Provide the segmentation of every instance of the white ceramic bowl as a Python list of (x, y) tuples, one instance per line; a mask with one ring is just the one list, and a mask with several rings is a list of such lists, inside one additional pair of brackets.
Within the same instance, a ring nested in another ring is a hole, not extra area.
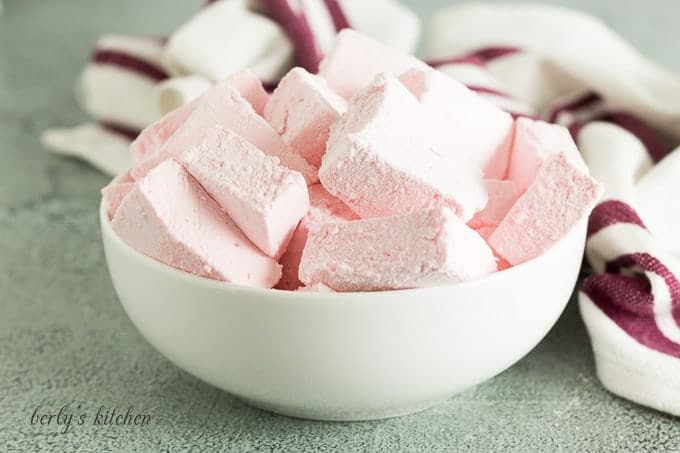
[(106, 257), (113, 283), (127, 314), (144, 337), (170, 361), (200, 379), (264, 409), (297, 417), (328, 420), (360, 420), (392, 417), (425, 409), (505, 370), (530, 351), (549, 331), (568, 302), (579, 272), (585, 240), (586, 219), (550, 250), (530, 262), (476, 281), (461, 284), (409, 290), (362, 293), (316, 293), (255, 289), (198, 277), (166, 266), (130, 248), (113, 232), (103, 208), (100, 215)]

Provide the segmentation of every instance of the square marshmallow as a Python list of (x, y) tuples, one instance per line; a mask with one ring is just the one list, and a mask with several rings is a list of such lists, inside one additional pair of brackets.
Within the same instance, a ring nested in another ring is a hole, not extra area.
[(470, 159), (483, 169), (485, 177), (492, 179), (503, 179), (506, 173), (513, 134), (513, 120), (511, 116), (455, 80), (434, 69), (411, 69), (400, 76), (400, 81), (413, 93), (423, 106), (428, 123), (431, 127), (433, 136), (439, 149), (457, 159)]
[[(143, 130), (130, 146), (130, 151), (135, 165), (156, 152), (168, 139), (186, 120), (201, 101), (198, 98), (168, 113), (163, 117)], [(231, 75), (219, 84), (229, 84), (238, 91), (245, 100), (249, 102), (258, 114), (263, 115), (264, 108), (268, 100), (268, 94), (255, 74), (247, 69)]]
[(427, 120), (419, 101), (392, 75), (380, 73), (369, 86), (357, 94), (350, 103), (346, 114), (333, 126), (318, 176), (326, 190), (343, 201), (362, 218), (385, 216), (445, 205), (453, 209), (459, 217), (467, 221), (487, 203), (487, 196), (480, 170), (465, 158), (454, 160), (442, 157), (442, 151), (436, 148), (425, 125)]
[(283, 265), (282, 277), (276, 287), (280, 289), (293, 290), (301, 286), (298, 276), (299, 263), (306, 243), (309, 231), (315, 231), (325, 224), (333, 222), (341, 222), (359, 219), (356, 215), (341, 201), (328, 193), (320, 183), (308, 187), (310, 204), (309, 210), (300, 223), (294, 233), (285, 252), (279, 262)]
[(325, 152), (330, 126), (335, 123), (346, 110), (346, 101), (329, 89), (324, 80), (318, 76), (310, 74), (302, 68), (293, 68), (281, 81), (271, 96), (265, 110), (265, 118), (291, 148), (295, 152), (303, 157), (309, 163), (318, 168)]
[(222, 83), (227, 83), (232, 85), (246, 101), (250, 103), (256, 113), (263, 117), (265, 107), (269, 99), (269, 95), (255, 73), (249, 69), (244, 69), (226, 78)]
[(279, 158), (284, 165), (301, 173), (309, 183), (316, 181), (316, 170), (312, 167), (300, 156), (292, 152), (266, 121), (254, 111), (252, 106), (241, 96), (230, 83), (221, 83), (199, 98), (194, 109), (176, 130), (155, 153), (148, 157), (132, 169), (132, 176), (137, 180), (156, 165), (166, 159), (174, 157), (196, 145), (202, 142), (206, 130), (215, 126), (221, 126), (231, 130), (253, 144), (265, 153)]
[(505, 180), (486, 179), (485, 182), (488, 194), (488, 201), (484, 209), (476, 213), (472, 219), (466, 224), (477, 231), (484, 237), (488, 237), (479, 230), (495, 229), (501, 222), (517, 200), (520, 195), (514, 182)]
[(385, 45), (367, 36), (350, 29), (343, 29), (337, 36), (333, 47), (326, 55), (320, 64), (319, 75), (327, 81), (330, 88), (344, 98), (349, 99), (358, 91), (370, 83), (378, 73), (386, 72), (398, 75), (412, 68), (429, 68), (426, 64), (413, 56), (401, 52)]
[(602, 187), (586, 173), (571, 163), (564, 153), (559, 153), (548, 158), (541, 166), (533, 182), (513, 206), (503, 220), (489, 238), (488, 242), (495, 251), (513, 265), (520, 264), (538, 256), (568, 234), (571, 229), (589, 213), (602, 194)]
[(563, 152), (569, 162), (582, 172), (588, 173), (588, 169), (580, 154), (568, 129), (562, 126), (532, 119), (521, 117), (515, 121), (515, 133), (510, 158), (510, 163), (507, 178), (515, 182), (520, 193), (525, 191), (532, 183), (542, 164), (551, 157)]
[(143, 178), (137, 182), (121, 203), (112, 221), (112, 228), (124, 242), (139, 251), (172, 267), (204, 277), (258, 287), (271, 288), (278, 282), (282, 269), (274, 260), (263, 253), (248, 240), (234, 223), (196, 181), (175, 160), (167, 160), (153, 169)]
[(441, 207), (388, 217), (326, 224), (317, 231), (310, 231), (300, 264), (299, 279), (308, 286), (321, 283), (337, 291), (366, 291), (410, 288), (460, 282), (475, 279), (496, 271), (496, 261), (490, 248), (479, 235), (457, 218), (450, 209)]
[(218, 126), (208, 130), (206, 138), (203, 142), (179, 155), (177, 159), (225, 211), (251, 241), (269, 256), (277, 258), (281, 255), (298, 223), (308, 210), (309, 200), (306, 183), (301, 174), (282, 166), (277, 158), (265, 154), (254, 146), (230, 130)]

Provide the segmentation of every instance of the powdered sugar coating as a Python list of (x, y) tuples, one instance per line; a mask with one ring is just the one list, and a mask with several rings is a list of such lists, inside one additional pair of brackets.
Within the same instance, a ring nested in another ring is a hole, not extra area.
[(335, 222), (341, 222), (358, 219), (357, 215), (353, 212), (341, 201), (327, 192), (320, 183), (309, 187), (310, 208), (296, 229), (285, 252), (279, 262), (283, 265), (282, 277), (276, 287), (280, 289), (294, 290), (301, 285), (298, 275), (299, 265), (307, 239), (309, 231), (316, 231), (325, 224)]
[(344, 98), (349, 99), (359, 90), (369, 84), (376, 74), (384, 72), (395, 74), (400, 74), (412, 68), (429, 68), (424, 62), (408, 54), (400, 52), (381, 43), (367, 36), (350, 29), (344, 29), (338, 33), (333, 47), (326, 55), (320, 64), (319, 75), (326, 79), (330, 88)]
[(602, 194), (602, 187), (588, 175), (572, 164), (563, 152), (548, 158), (541, 166), (532, 184), (514, 205), (504, 219), (490, 237), (488, 241), (495, 251), (513, 265), (520, 264), (538, 256), (567, 234), (571, 229), (589, 213)]
[(279, 280), (281, 271), (280, 266), (272, 259), (261, 252), (245, 237), (234, 223), (190, 175), (176, 161), (168, 160), (157, 166), (144, 178), (137, 182), (121, 204), (112, 222), (112, 227), (122, 240), (135, 249), (165, 264), (204, 277), (258, 287), (270, 288)]
[(481, 277), (496, 270), (496, 262), (491, 250), (480, 236), (458, 219), (449, 208), (440, 207), (396, 216), (327, 224), (316, 231), (310, 231), (300, 266), (300, 280), (307, 285), (322, 283), (337, 291), (367, 291), (411, 288), (466, 281)]
[(130, 150), (133, 166), (139, 165), (148, 159), (156, 155), (167, 141), (181, 126), (193, 112), (196, 108), (200, 101), (200, 97), (190, 102), (167, 113), (161, 118), (144, 129), (130, 145)]
[(314, 182), (316, 178), (316, 170), (297, 154), (293, 153), (266, 121), (254, 111), (252, 106), (245, 100), (230, 83), (220, 83), (200, 98), (195, 108), (180, 126), (154, 154), (146, 158), (132, 169), (132, 174), (135, 179), (142, 177), (152, 168), (165, 159), (172, 158), (203, 141), (206, 129), (219, 126), (232, 130), (267, 154), (278, 157), (284, 165), (303, 174), (308, 183)]
[(330, 128), (346, 110), (346, 101), (328, 88), (325, 81), (318, 76), (310, 74), (302, 68), (297, 67), (292, 69), (281, 81), (272, 94), (265, 109), (264, 117), (294, 152), (300, 155), (309, 163), (315, 167), (319, 167), (326, 148)]
[(319, 173), (319, 180), (329, 192), (340, 199), (362, 218), (379, 217), (439, 206), (449, 206), (461, 219), (468, 220), (487, 203), (487, 196), (480, 170), (465, 158), (453, 162), (445, 158), (435, 146), (427, 129), (421, 126), (427, 121), (419, 101), (392, 75), (380, 73), (370, 85), (355, 96), (350, 103), (347, 112), (332, 128), (325, 155)]
[[(499, 225), (517, 200), (520, 195), (514, 182), (506, 180), (487, 179), (485, 182), (488, 194), (488, 201), (484, 209), (476, 213), (474, 217), (466, 224), (476, 230), (492, 228), (492, 230)], [(483, 237), (489, 236), (481, 233)]]
[(245, 69), (233, 74), (225, 79), (222, 83), (227, 83), (232, 85), (246, 101), (250, 103), (256, 113), (263, 117), (265, 107), (269, 99), (269, 95), (264, 88), (261, 82), (253, 71), (249, 69)]
[[(130, 149), (134, 165), (139, 164), (148, 157), (155, 154), (188, 118), (202, 101), (198, 98), (168, 113), (162, 118), (145, 128), (131, 144)], [(262, 115), (269, 96), (255, 74), (247, 69), (236, 73), (222, 81), (218, 85), (230, 85), (239, 92), (244, 99), (250, 103), (257, 114)]]
[(227, 213), (250, 240), (269, 256), (277, 258), (282, 254), (295, 228), (308, 209), (309, 203), (306, 183), (302, 175), (281, 165), (279, 159), (267, 155), (230, 130), (218, 126), (208, 130), (206, 138), (203, 142), (179, 155), (177, 159)]
[(491, 179), (503, 179), (506, 174), (513, 133), (513, 120), (511, 116), (452, 78), (432, 69), (411, 69), (400, 76), (400, 81), (413, 93), (423, 106), (427, 120), (426, 124), (430, 127), (437, 147), (447, 156), (451, 156), (456, 161), (463, 159), (472, 159), (476, 165), (484, 170), (484, 177)]
[(569, 130), (562, 126), (525, 118), (518, 118), (515, 122), (515, 131), (508, 173), (508, 178), (516, 183), (520, 193), (527, 189), (533, 181), (542, 164), (550, 157), (562, 152), (570, 163), (583, 172), (588, 173), (588, 169), (579, 152)]

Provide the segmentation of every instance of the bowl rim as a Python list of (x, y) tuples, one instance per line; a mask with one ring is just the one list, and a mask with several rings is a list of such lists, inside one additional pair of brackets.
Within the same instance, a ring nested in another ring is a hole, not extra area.
[(558, 249), (560, 244), (570, 238), (580, 229), (584, 219), (576, 223), (563, 237), (548, 248), (540, 255), (525, 262), (502, 271), (497, 271), (481, 278), (463, 282), (416, 288), (374, 291), (336, 292), (295, 291), (272, 288), (252, 287), (240, 284), (212, 279), (187, 272), (161, 262), (138, 251), (127, 244), (116, 234), (111, 225), (103, 197), (101, 198), (99, 213), (102, 235), (107, 237), (127, 255), (149, 267), (174, 278), (178, 278), (186, 282), (221, 291), (241, 293), (245, 295), (256, 296), (269, 296), (276, 295), (307, 299), (319, 299), (319, 295), (337, 300), (345, 298), (349, 299), (359, 296), (363, 299), (383, 299), (386, 294), (393, 294), (417, 296), (426, 294), (434, 290), (440, 290), (448, 288), (466, 288), (492, 282), (496, 279), (509, 278), (518, 273), (530, 272), (532, 267), (540, 269), (543, 262)]

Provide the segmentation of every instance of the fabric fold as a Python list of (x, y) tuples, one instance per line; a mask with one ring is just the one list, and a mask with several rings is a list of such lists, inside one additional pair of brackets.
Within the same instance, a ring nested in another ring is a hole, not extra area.
[(168, 75), (161, 63), (161, 55), (164, 44), (162, 39), (153, 37), (114, 35), (108, 35), (99, 39), (89, 61), (81, 73), (76, 89), (77, 99), (84, 110), (96, 120), (132, 129), (140, 129), (159, 118), (160, 112), (152, 98), (152, 93), (157, 83), (166, 79)]
[[(489, 4), (481, 3), (449, 7), (435, 14), (429, 24), (427, 46), (429, 58), (439, 58), (463, 54), (479, 48), (494, 46), (520, 47), (532, 56), (527, 57), (521, 52), (496, 59), (487, 66), (490, 72), (510, 84), (512, 93), (524, 99), (534, 99), (533, 106), (540, 109), (557, 97), (585, 88), (598, 93), (605, 99), (611, 108), (633, 112), (640, 118), (680, 140), (680, 81), (677, 76), (645, 58), (598, 19), (581, 12), (562, 7), (525, 4)], [(507, 75), (511, 67), (522, 68), (515, 78)]]
[(73, 128), (51, 129), (43, 132), (40, 138), (42, 144), (56, 154), (81, 159), (106, 174), (113, 175), (121, 174), (131, 166), (131, 156), (129, 150), (130, 138), (124, 134), (110, 130), (95, 123), (85, 123)]

